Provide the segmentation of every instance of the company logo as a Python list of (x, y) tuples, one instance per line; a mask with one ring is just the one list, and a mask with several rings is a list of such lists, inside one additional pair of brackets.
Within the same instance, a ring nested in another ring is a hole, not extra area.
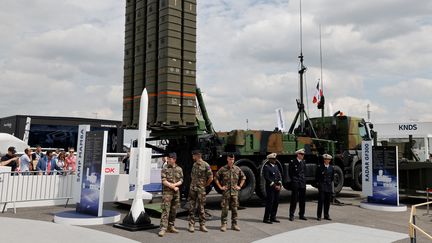
[(112, 168), (105, 168), (105, 173), (110, 174), (116, 173), (115, 172), (115, 168), (111, 167)]
[(399, 130), (402, 131), (415, 131), (419, 128), (417, 128), (417, 124), (407, 124), (403, 125), (399, 125)]
[(5, 127), (12, 128), (12, 123), (6, 123), (2, 125)]

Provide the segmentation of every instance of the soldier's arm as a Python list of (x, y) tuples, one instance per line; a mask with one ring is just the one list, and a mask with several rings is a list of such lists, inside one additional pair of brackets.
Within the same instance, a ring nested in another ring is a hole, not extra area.
[(264, 169), (264, 176), (265, 180), (270, 184), (271, 187), (274, 183), (273, 181), (270, 177), (270, 175), (269, 172), (270, 174), (269, 167), (267, 165), (265, 165), (263, 171)]
[(179, 181), (173, 184), (174, 187), (180, 187), (178, 186), (182, 185), (183, 181), (183, 172), (181, 168), (180, 168), (179, 172), (180, 176), (181, 177)]
[(206, 186), (208, 186), (212, 183), (213, 179), (213, 175), (209, 177), (207, 181)]
[(164, 185), (170, 188), (171, 189), (173, 189), (175, 187), (174, 184), (173, 184), (169, 182), (165, 179), (165, 180), (162, 181), (163, 185)]
[(207, 163), (206, 167), (207, 165), (207, 175), (208, 179), (206, 185), (207, 186), (209, 186), (213, 180), (213, 174), (209, 165)]
[(242, 188), (245, 182), (246, 178), (246, 177), (243, 171), (239, 168), (240, 172), (240, 177), (239, 175), (240, 180), (239, 187)]
[(225, 187), (221, 185), (219, 179), (222, 173), (222, 169), (224, 168), (220, 168), (216, 174), (215, 178), (214, 180), (216, 184), (218, 187), (219, 188), (222, 190), (225, 190)]
[(164, 167), (161, 171), (161, 178), (162, 184), (170, 188), (171, 188), (171, 183), (168, 182), (166, 178), (166, 170)]
[(215, 182), (219, 189), (224, 190), (224, 187), (222, 186), (216, 176), (215, 181)]
[(162, 168), (161, 175), (162, 184), (166, 186), (171, 189), (172, 189), (176, 186), (173, 186), (173, 184), (169, 182), (168, 182), (166, 174), (166, 169), (164, 168), (163, 170)]

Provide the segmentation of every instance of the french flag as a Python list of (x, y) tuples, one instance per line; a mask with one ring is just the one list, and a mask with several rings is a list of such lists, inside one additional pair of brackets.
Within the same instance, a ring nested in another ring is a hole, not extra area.
[(321, 98), (323, 95), (322, 89), (320, 87), (320, 80), (318, 80), (316, 87), (316, 93), (313, 98), (313, 102), (314, 104), (320, 102)]

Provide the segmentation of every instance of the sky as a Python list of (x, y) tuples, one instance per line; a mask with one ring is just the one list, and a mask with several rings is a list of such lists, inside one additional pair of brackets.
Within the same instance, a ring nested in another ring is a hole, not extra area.
[[(333, 113), (339, 110), (347, 115), (367, 118), (367, 105), (370, 105), (372, 122), (432, 121), (429, 101), (432, 94), (432, 7), (432, 0), (383, 0), (379, 1), (363, 0), (302, 0), (304, 64), (307, 68), (305, 79), (306, 110), (312, 118), (321, 113), (312, 102), (316, 84), (320, 76), (320, 24), (321, 28), (324, 92), (326, 103), (326, 113)], [(3, 0), (0, 12), (0, 117), (18, 114), (85, 117), (122, 120), (123, 58), (125, 1), (113, 0)], [(296, 100), (299, 96), (298, 57), (300, 50), (299, 17), (299, 0), (198, 0), (197, 83), (202, 90), (209, 114), (217, 131), (237, 129), (272, 129), (277, 125), (275, 109), (283, 107), (285, 122), (290, 125), (297, 111)]]

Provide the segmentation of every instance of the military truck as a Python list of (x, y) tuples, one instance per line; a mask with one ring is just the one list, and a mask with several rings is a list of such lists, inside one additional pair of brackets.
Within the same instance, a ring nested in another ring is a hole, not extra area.
[[(191, 155), (191, 151), (195, 149), (199, 149), (203, 152), (203, 157), (211, 166), (213, 172), (215, 172), (222, 166), (226, 164), (226, 153), (233, 153), (237, 156), (235, 164), (240, 167), (245, 174), (247, 179), (239, 195), (241, 201), (248, 200), (255, 193), (262, 198), (266, 197), (265, 188), (265, 183), (263, 177), (263, 166), (267, 162), (266, 155), (274, 152), (278, 154), (277, 164), (282, 172), (283, 185), (287, 190), (289, 186), (287, 170), (289, 161), (295, 158), (295, 151), (300, 148), (304, 148), (306, 153), (305, 157), (306, 161), (306, 179), (308, 183), (313, 184), (315, 179), (315, 170), (318, 164), (322, 162), (321, 154), (328, 153), (334, 155), (336, 142), (330, 140), (318, 139), (305, 136), (299, 136), (285, 132), (276, 129), (272, 131), (256, 130), (234, 130), (227, 132), (215, 132), (209, 118), (202, 98), (200, 89), (197, 89), (197, 95), (200, 114), (197, 118), (197, 127), (160, 127), (159, 129), (153, 128), (151, 135), (154, 139), (165, 141), (166, 147), (163, 149), (152, 147), (163, 153), (168, 152), (176, 152), (178, 156), (178, 164), (183, 168), (185, 176), (184, 184), (183, 188), (187, 194), (187, 189), (190, 182), (190, 173), (193, 163)], [(343, 188), (343, 171), (337, 164), (335, 167), (335, 191), (338, 192)], [(218, 191), (218, 187), (213, 187)]]

